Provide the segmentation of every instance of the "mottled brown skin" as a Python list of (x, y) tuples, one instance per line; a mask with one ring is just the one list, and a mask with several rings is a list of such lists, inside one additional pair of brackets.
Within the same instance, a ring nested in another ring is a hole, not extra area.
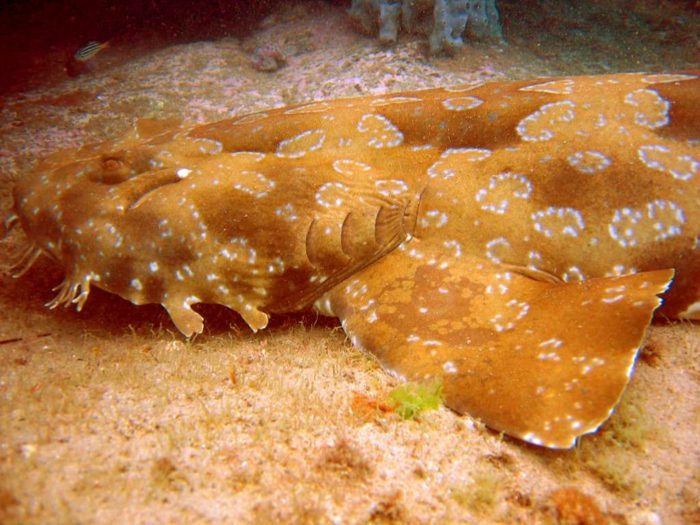
[(558, 448), (571, 446), (578, 436), (596, 430), (613, 410), (629, 378), (644, 332), (675, 271), (675, 280), (659, 312), (667, 317), (700, 317), (700, 219), (700, 122), (697, 118), (700, 88), (697, 72), (656, 75), (635, 74), (506, 82), (355, 99), (309, 103), (185, 129), (176, 121), (140, 121), (128, 137), (51, 156), (15, 186), (13, 222), (18, 220), (33, 242), (19, 267), (26, 269), (44, 252), (66, 269), (67, 277), (52, 306), (74, 302), (83, 307), (91, 283), (138, 304), (161, 303), (186, 337), (203, 330), (202, 318), (189, 307), (199, 302), (223, 304), (240, 313), (254, 331), (266, 327), (269, 313), (293, 311), (315, 306), (320, 312), (338, 316), (355, 344), (376, 354), (387, 369), (410, 380), (443, 379), (448, 407), (482, 418), (487, 425), (533, 443)]

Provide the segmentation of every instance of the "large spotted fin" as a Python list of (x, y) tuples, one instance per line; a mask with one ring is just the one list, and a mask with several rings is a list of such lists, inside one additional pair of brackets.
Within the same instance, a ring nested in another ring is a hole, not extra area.
[(570, 448), (579, 436), (593, 432), (610, 416), (626, 386), (647, 327), (660, 301), (657, 295), (665, 291), (673, 277), (673, 270), (661, 270), (620, 277), (592, 279), (581, 282), (555, 283), (533, 278), (532, 272), (519, 273), (516, 269), (487, 261), (453, 256), (437, 245), (413, 240), (327, 293), (317, 304), (319, 311), (339, 317), (353, 344), (376, 355), (385, 368), (408, 381), (442, 380), (448, 407), (481, 419), (487, 426), (535, 444), (555, 448)]

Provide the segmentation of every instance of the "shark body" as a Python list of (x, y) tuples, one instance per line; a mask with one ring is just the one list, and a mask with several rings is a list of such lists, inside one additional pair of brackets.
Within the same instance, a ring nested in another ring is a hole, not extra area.
[(237, 311), (254, 331), (265, 328), (270, 314), (313, 308), (339, 318), (353, 344), (376, 355), (386, 369), (410, 381), (442, 380), (448, 407), (480, 418), (490, 427), (535, 444), (555, 448), (570, 448), (580, 435), (595, 431), (611, 414), (627, 384), (646, 329), (662, 299), (657, 314), (672, 318), (700, 319), (700, 72), (573, 77), (468, 85), (425, 91), (307, 103), (188, 128), (175, 121), (139, 121), (127, 137), (52, 155), (16, 185), (10, 224), (20, 223), (32, 241), (18, 267), (23, 273), (42, 252), (66, 269), (66, 279), (51, 307), (73, 302), (82, 308), (92, 284), (139, 304), (162, 303), (179, 330), (188, 337), (203, 330), (203, 318), (190, 307), (198, 303), (218, 303)]

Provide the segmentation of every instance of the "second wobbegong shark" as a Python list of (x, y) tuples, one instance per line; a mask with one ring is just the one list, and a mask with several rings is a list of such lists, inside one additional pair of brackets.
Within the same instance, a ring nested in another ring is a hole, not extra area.
[(83, 307), (92, 284), (137, 304), (162, 303), (179, 330), (188, 337), (203, 330), (203, 318), (190, 307), (198, 303), (218, 303), (237, 311), (254, 331), (265, 328), (270, 314), (313, 308), (339, 319), (354, 345), (375, 355), (387, 370), (409, 381), (442, 381), (447, 406), (483, 420), (488, 426), (534, 444), (555, 448), (571, 447), (579, 436), (595, 431), (612, 413), (628, 382), (646, 330), (655, 312), (669, 318), (700, 319), (700, 79), (695, 73), (626, 74), (473, 84), (415, 92), (316, 102), (262, 112), (188, 128), (176, 121), (141, 120), (121, 139), (53, 154), (16, 184), (10, 226), (19, 222), (31, 241), (17, 269), (23, 274), (40, 254), (46, 254), (66, 271), (65, 280), (51, 306), (73, 303)]

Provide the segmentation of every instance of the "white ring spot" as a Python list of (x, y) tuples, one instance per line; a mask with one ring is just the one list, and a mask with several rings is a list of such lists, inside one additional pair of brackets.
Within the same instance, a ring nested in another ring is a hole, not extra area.
[(523, 140), (530, 141), (542, 141), (549, 140), (554, 137), (554, 132), (559, 124), (572, 121), (576, 117), (574, 109), (577, 105), (572, 101), (565, 100), (546, 104), (542, 106), (539, 110), (520, 121), (516, 129)]
[(277, 156), (283, 158), (299, 158), (310, 152), (321, 148), (325, 139), (325, 131), (320, 129), (315, 130), (309, 130), (288, 139), (281, 141), (278, 146), (276, 153)]
[(690, 155), (676, 155), (668, 146), (658, 145), (645, 145), (640, 147), (638, 151), (639, 159), (648, 167), (657, 170), (666, 172), (670, 174), (676, 179), (686, 181), (690, 179), (700, 171), (700, 161)]
[(572, 208), (564, 208), (550, 207), (545, 210), (538, 211), (532, 214), (535, 230), (541, 233), (547, 237), (551, 237), (556, 232), (570, 236), (577, 237), (585, 227), (581, 213), (577, 210)]
[(396, 126), (385, 117), (381, 115), (371, 114), (366, 114), (360, 120), (358, 124), (358, 131), (362, 133), (368, 134), (367, 144), (372, 147), (377, 148), (394, 147), (400, 145), (403, 141), (403, 135)]
[(453, 111), (462, 111), (475, 108), (482, 104), (484, 101), (476, 97), (470, 96), (465, 96), (461, 97), (455, 97), (443, 100), (442, 105), (447, 109)]
[(570, 165), (580, 172), (583, 173), (589, 174), (604, 170), (606, 168), (611, 164), (611, 160), (605, 155), (599, 152), (593, 151), (584, 151), (570, 155), (567, 159)]
[(625, 96), (625, 103), (636, 107), (637, 109), (634, 115), (634, 120), (637, 124), (650, 129), (654, 129), (665, 126), (669, 121), (669, 113), (670, 104), (667, 100), (660, 96), (658, 92), (652, 89), (639, 89), (630, 93)]

